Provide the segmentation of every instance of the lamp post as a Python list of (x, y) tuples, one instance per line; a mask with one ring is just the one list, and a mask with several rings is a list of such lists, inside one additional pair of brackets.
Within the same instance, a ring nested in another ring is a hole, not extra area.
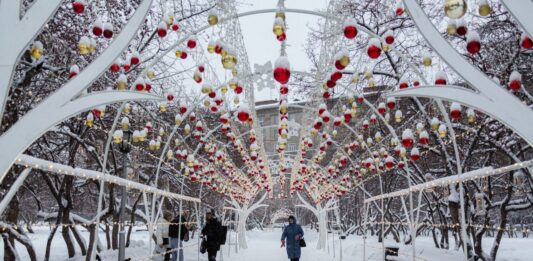
[[(130, 142), (131, 142), (132, 133), (127, 125), (123, 125), (123, 130), (117, 130), (113, 136), (114, 136), (115, 141), (118, 145), (119, 150), (123, 155), (122, 167), (123, 169), (121, 178), (127, 178), (127, 163), (128, 155), (131, 150)], [(119, 248), (118, 261), (125, 261), (125, 239), (124, 218), (125, 206), (127, 199), (126, 191), (126, 187), (122, 185), (121, 190), (121, 199), (119, 217)]]

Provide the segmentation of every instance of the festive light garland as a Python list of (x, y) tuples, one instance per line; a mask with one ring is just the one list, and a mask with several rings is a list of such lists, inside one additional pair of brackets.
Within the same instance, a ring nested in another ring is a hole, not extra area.
[(96, 171), (83, 169), (60, 164), (26, 155), (21, 155), (15, 162), (15, 164), (45, 171), (56, 174), (76, 176), (80, 178), (98, 180), (122, 186), (126, 186), (128, 188), (163, 196), (179, 200), (183, 200), (192, 202), (201, 203), (201, 199), (182, 195), (159, 189), (115, 176)]
[(480, 169), (461, 174), (461, 176), (457, 175), (442, 178), (434, 180), (424, 183), (412, 186), (411, 189), (405, 189), (393, 192), (372, 197), (365, 200), (364, 203), (369, 203), (373, 201), (393, 197), (404, 196), (411, 192), (420, 191), (437, 187), (447, 186), (451, 184), (456, 184), (463, 181), (468, 181), (486, 177), (496, 175), (515, 170), (528, 167), (533, 165), (533, 160), (530, 160), (522, 162), (516, 163), (508, 166), (495, 169), (491, 167), (487, 167)]

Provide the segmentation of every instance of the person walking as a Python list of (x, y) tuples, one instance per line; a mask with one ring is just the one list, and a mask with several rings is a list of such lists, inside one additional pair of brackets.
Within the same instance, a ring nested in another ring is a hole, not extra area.
[[(171, 222), (168, 233), (170, 238), (170, 245), (172, 249), (172, 256), (171, 261), (184, 261), (183, 245), (183, 241), (187, 242), (189, 240), (188, 237), (189, 232), (185, 223), (185, 219), (182, 215), (177, 215)], [(179, 260), (178, 258), (179, 255)]]
[(205, 249), (208, 254), (208, 261), (216, 261), (217, 252), (219, 251), (221, 242), (220, 243), (221, 234), (220, 236), (221, 230), (221, 223), (218, 221), (213, 212), (206, 212), (206, 223), (201, 232), (202, 236), (203, 236), (203, 240), (202, 244), (204, 244)]
[(169, 240), (169, 223), (172, 217), (170, 212), (166, 211), (165, 211), (161, 217), (159, 218), (156, 231), (157, 239), (157, 243), (160, 251), (158, 252), (164, 253), (164, 261), (169, 261), (170, 259), (170, 252), (169, 252), (171, 248)]
[(288, 257), (291, 261), (299, 261), (301, 254), (301, 249), (300, 242), (303, 238), (304, 234), (302, 227), (296, 223), (296, 219), (293, 215), (288, 217), (289, 224), (284, 229), (281, 238), (281, 246), (282, 248), (286, 246), (286, 249)]

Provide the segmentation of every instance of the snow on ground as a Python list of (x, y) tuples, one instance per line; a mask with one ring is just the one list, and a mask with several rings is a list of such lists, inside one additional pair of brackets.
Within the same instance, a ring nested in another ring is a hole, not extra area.
[[(351, 236), (344, 240), (340, 240), (337, 235), (329, 234), (328, 245), (325, 250), (317, 251), (315, 247), (318, 239), (318, 233), (306, 229), (306, 235), (307, 247), (302, 249), (302, 256), (301, 261), (341, 261), (340, 250), (342, 242), (342, 261), (364, 261), (382, 260), (382, 246), (375, 238), (369, 237), (366, 241), (366, 251), (363, 250), (364, 242), (363, 237)], [(276, 228), (263, 231), (248, 231), (248, 249), (235, 251), (235, 246), (230, 244), (222, 246), (223, 261), (280, 261), (287, 260), (285, 249), (280, 248), (280, 242), (281, 228)], [(530, 261), (533, 254), (533, 239), (512, 238), (512, 239), (505, 238), (502, 242), (497, 261)], [(416, 260), (425, 261), (449, 261), (462, 260), (462, 253), (458, 251), (435, 249), (431, 238), (421, 237), (416, 240)], [(132, 247), (126, 250), (126, 256), (136, 260), (161, 260), (160, 256), (154, 257), (148, 251), (147, 231), (138, 227), (138, 231), (132, 232)], [(36, 234), (29, 234), (40, 261), (44, 257), (49, 229), (48, 227), (34, 227)], [(79, 256), (68, 260), (66, 247), (58, 230), (52, 243), (51, 260), (61, 260), (78, 261), (85, 260), (85, 257)], [(185, 244), (184, 250), (185, 254), (185, 261), (198, 261), (197, 242), (197, 236)], [(410, 246), (400, 245), (400, 257), (395, 260), (405, 261), (412, 260)], [(104, 260), (116, 260), (117, 251), (106, 251), (101, 254)], [(22, 260), (29, 260), (28, 256), (21, 244), (16, 245)], [(489, 252), (492, 242), (492, 238), (486, 238), (484, 244), (485, 252)], [(228, 238), (228, 243), (235, 242), (235, 237), (232, 233)], [(207, 261), (207, 255), (200, 255), (200, 261)], [(83, 236), (87, 239), (89, 235), (87, 231), (82, 231)], [(0, 251), (0, 259), (3, 259), (3, 251)], [(0, 249), (3, 249), (3, 242), (0, 241)], [(218, 260), (222, 260), (219, 253)], [(103, 234), (100, 239), (104, 239)]]

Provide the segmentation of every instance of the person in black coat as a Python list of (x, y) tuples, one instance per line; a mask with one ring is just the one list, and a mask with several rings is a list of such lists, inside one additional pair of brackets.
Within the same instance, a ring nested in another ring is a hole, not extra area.
[(206, 215), (206, 223), (201, 232), (205, 242), (204, 244), (208, 254), (208, 261), (216, 261), (217, 252), (219, 251), (220, 247), (220, 242), (221, 224), (216, 218), (212, 212), (208, 212)]
[(183, 246), (183, 241), (188, 241), (188, 234), (189, 232), (185, 223), (186, 222), (185, 218), (179, 215), (172, 220), (170, 226), (169, 224), (169, 229), (168, 234), (170, 238), (170, 244), (173, 251), (172, 254), (171, 261), (177, 261), (179, 255), (179, 261), (184, 261)]

